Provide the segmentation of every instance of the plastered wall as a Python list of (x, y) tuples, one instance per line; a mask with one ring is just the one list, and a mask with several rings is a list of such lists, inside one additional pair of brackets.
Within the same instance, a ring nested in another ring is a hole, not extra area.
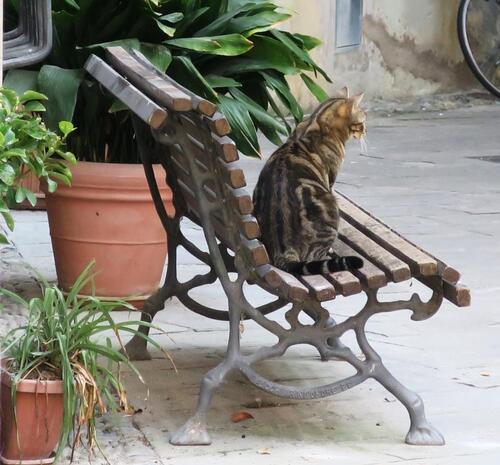
[[(370, 97), (395, 98), (410, 96), (419, 96), (440, 92), (452, 92), (473, 87), (475, 82), (463, 59), (456, 31), (456, 19), (459, 0), (364, 0), (363, 15), (363, 39), (360, 48), (346, 52), (336, 51), (334, 41), (336, 0), (282, 0), (282, 4), (294, 10), (298, 14), (283, 26), (293, 31), (318, 36), (324, 43), (313, 52), (313, 56), (334, 79), (334, 86), (325, 85), (329, 91), (347, 84), (356, 91), (362, 90)], [(315, 102), (304, 88), (300, 80), (292, 78), (293, 90), (306, 107)]]

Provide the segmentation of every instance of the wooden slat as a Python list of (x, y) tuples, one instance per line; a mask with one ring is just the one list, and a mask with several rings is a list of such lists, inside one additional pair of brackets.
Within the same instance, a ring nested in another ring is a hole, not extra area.
[(337, 193), (337, 200), (341, 211), (341, 215), (350, 223), (380, 245), (388, 250), (395, 256), (409, 265), (414, 275), (432, 276), (438, 274), (438, 267), (435, 259), (415, 246), (391, 229), (372, 216), (341, 194)]
[(385, 273), (377, 267), (365, 257), (364, 257), (353, 249), (340, 239), (337, 239), (334, 243), (333, 250), (339, 257), (352, 256), (356, 256), (363, 259), (363, 268), (351, 272), (358, 277), (363, 284), (369, 288), (375, 289), (383, 287), (387, 284), (387, 279)]
[(186, 95), (190, 97), (192, 104), (192, 108), (200, 113), (208, 116), (212, 116), (216, 112), (217, 108), (216, 105), (200, 97), (174, 80), (169, 77), (153, 66), (151, 64), (141, 53), (135, 50), (131, 50), (130, 52), (133, 57), (140, 63), (146, 66), (152, 66), (155, 73), (159, 76), (166, 82), (170, 83)]
[(240, 217), (239, 222), (239, 226), (240, 230), (244, 236), (248, 239), (257, 239), (260, 235), (260, 228), (257, 221), (253, 216), (249, 215), (245, 215)]
[(445, 298), (459, 307), (466, 307), (470, 306), (471, 302), (471, 297), (470, 290), (466, 287), (460, 284), (453, 284), (443, 280), (443, 292)]
[(326, 276), (334, 285), (336, 292), (344, 296), (348, 296), (356, 294), (362, 292), (362, 287), (360, 282), (358, 278), (348, 271), (341, 271), (339, 272), (332, 273)]
[(230, 125), (223, 114), (217, 111), (212, 117), (205, 116), (204, 118), (208, 123), (209, 126), (214, 133), (219, 136), (224, 136), (230, 133), (231, 131)]
[(219, 165), (222, 169), (224, 180), (229, 186), (236, 189), (241, 188), (246, 186), (246, 182), (243, 170), (238, 166), (237, 162), (229, 163), (220, 160)]
[(384, 271), (391, 280), (395, 282), (400, 282), (411, 278), (411, 274), (409, 266), (401, 260), (393, 255), (384, 248), (366, 236), (341, 218), (339, 232), (339, 238), (350, 246), (362, 255), (366, 257)]
[(265, 248), (261, 242), (255, 239), (251, 240), (246, 239), (245, 237), (241, 236), (241, 245), (242, 249), (246, 251), (250, 260), (254, 267), (258, 267), (265, 264), (269, 264), (269, 258), (267, 252)]
[(150, 63), (146, 64), (137, 60), (132, 54), (121, 47), (110, 47), (106, 49), (106, 55), (112, 66), (122, 74), (139, 89), (144, 93), (150, 97), (157, 103), (164, 105), (169, 109), (176, 111), (188, 111), (192, 109), (192, 104), (190, 96), (180, 90), (170, 82), (166, 81), (161, 73), (159, 74), (154, 66)]
[(309, 293), (307, 287), (292, 275), (281, 270), (271, 265), (265, 265), (256, 268), (256, 272), (267, 285), (273, 289), (279, 289), (279, 291), (284, 297), (294, 301), (303, 301), (307, 298)]
[(230, 162), (237, 161), (239, 157), (236, 145), (230, 138), (226, 136), (220, 137), (212, 133), (212, 139), (218, 153), (221, 158), (226, 162)]
[(234, 189), (228, 188), (227, 190), (229, 199), (235, 211), (242, 215), (246, 215), (251, 214), (253, 210), (253, 206), (252, 199), (244, 188), (238, 189)]
[[(471, 297), (470, 290), (466, 287), (460, 284), (452, 283), (442, 279), (443, 291), (443, 297), (459, 307), (466, 307), (470, 306), (471, 302)], [(423, 277), (418, 278), (418, 280), (432, 289), (434, 284), (435, 283), (429, 282), (429, 278)]]
[(328, 301), (333, 299), (336, 295), (334, 286), (324, 277), (321, 275), (306, 275), (299, 278), (309, 289), (311, 295), (319, 301)]
[(133, 86), (102, 60), (94, 55), (91, 55), (85, 64), (85, 69), (113, 95), (121, 101), (137, 115), (141, 119), (154, 129), (158, 129), (167, 119), (167, 112)]

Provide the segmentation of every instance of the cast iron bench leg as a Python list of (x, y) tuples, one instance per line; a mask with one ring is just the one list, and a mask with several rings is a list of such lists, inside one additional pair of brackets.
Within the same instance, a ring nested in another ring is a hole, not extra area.
[(402, 403), (408, 411), (410, 418), (411, 425), (405, 440), (407, 444), (416, 445), (444, 445), (445, 441), (441, 433), (432, 426), (426, 418), (425, 414), (423, 401), (419, 395), (402, 385), (387, 369), (381, 361), (376, 368), (373, 377)]

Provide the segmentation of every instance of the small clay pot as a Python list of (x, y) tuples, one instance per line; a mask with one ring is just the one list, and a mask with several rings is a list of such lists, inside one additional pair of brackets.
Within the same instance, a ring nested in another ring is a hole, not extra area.
[(17, 386), (15, 415), (12, 400), (12, 379), (10, 374), (6, 371), (3, 359), (0, 367), (1, 373), (0, 393), (1, 401), (1, 427), (0, 462), (5, 465), (15, 465), (46, 464), (54, 462), (54, 452), (59, 442), (63, 420), (64, 399), (62, 380), (44, 381), (30, 379), (21, 381)]

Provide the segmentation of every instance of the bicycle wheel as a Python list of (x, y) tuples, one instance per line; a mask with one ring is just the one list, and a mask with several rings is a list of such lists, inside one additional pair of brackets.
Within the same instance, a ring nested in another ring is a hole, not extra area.
[(465, 59), (473, 73), (482, 85), (496, 97), (500, 98), (500, 0), (462, 0), (459, 9), (457, 21), (459, 40)]

